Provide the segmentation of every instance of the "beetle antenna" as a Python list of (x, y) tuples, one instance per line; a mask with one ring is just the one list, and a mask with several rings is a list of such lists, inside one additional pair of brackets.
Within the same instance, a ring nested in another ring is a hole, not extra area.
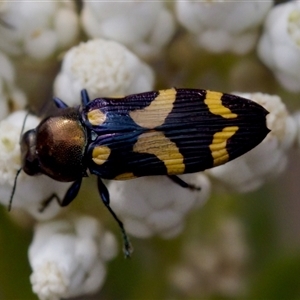
[(19, 142), (21, 142), (21, 140), (24, 130), (26, 122), (27, 119), (30, 113), (31, 112), (27, 112), (23, 121), (22, 128), (21, 129)]
[(11, 195), (10, 198), (8, 206), (8, 211), (11, 211), (12, 203), (13, 198), (15, 193), (17, 181), (17, 179), (19, 175), (22, 170), (22, 168), (18, 169), (18, 170), (14, 179), (14, 182)]
[[(22, 170), (22, 166), (21, 168), (17, 170), (17, 172), (15, 176), (12, 190), (11, 195), (9, 201), (8, 207), (8, 211), (11, 211), (12, 203), (13, 198), (15, 193), (17, 183), (17, 179), (19, 175)], [(27, 118), (29, 116), (30, 112), (27, 112), (23, 121), (23, 122), (20, 134), (19, 142), (21, 142), (21, 140), (24, 130)]]

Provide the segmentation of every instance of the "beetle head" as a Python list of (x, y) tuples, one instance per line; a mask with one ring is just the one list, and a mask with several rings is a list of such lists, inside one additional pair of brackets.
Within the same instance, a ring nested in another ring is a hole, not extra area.
[(36, 175), (40, 173), (39, 161), (37, 157), (36, 150), (36, 130), (32, 129), (23, 134), (20, 144), (21, 148), (21, 152), (22, 168), (25, 173), (31, 176), (32, 176)]

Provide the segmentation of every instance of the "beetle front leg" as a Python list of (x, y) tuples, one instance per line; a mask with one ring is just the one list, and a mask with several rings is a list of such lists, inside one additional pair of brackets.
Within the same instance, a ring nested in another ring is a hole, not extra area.
[(124, 253), (126, 258), (129, 258), (133, 250), (123, 224), (110, 206), (110, 197), (109, 192), (107, 188), (98, 175), (98, 188), (102, 201), (113, 217), (116, 221), (117, 222), (122, 234), (124, 246)]
[(90, 99), (88, 93), (86, 89), (82, 89), (84, 90), (81, 90), (81, 100), (83, 107), (86, 107), (90, 101)]
[(51, 202), (55, 199), (56, 199), (57, 203), (62, 207), (64, 207), (71, 203), (76, 197), (77, 196), (81, 186), (82, 178), (81, 178), (72, 183), (72, 184), (67, 191), (63, 199), (61, 200), (57, 194), (55, 192), (42, 202), (41, 208), (38, 210), (41, 212), (43, 212)]

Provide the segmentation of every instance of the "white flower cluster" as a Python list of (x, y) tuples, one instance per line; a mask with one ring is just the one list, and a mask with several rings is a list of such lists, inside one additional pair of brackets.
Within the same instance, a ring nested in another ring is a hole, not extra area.
[(29, 260), (33, 271), (30, 278), (34, 291), (41, 300), (67, 298), (74, 297), (84, 294), (95, 293), (103, 283), (106, 273), (105, 263), (115, 257), (117, 253), (117, 247), (115, 238), (111, 233), (103, 230), (98, 222), (94, 218), (87, 216), (74, 216), (63, 220), (56, 220), (38, 224), (35, 229), (34, 238), (29, 250)]
[(135, 0), (127, 2), (90, 1), (85, 1), (81, 16), (83, 27), (87, 34), (92, 38), (104, 38), (116, 41), (126, 46), (141, 57), (150, 57), (157, 56), (161, 50), (170, 40), (175, 30), (173, 16), (165, 7), (164, 1), (141, 1)]
[(57, 76), (54, 85), (55, 95), (61, 98), (71, 106), (79, 103), (80, 95), (80, 91), (85, 87), (88, 91), (92, 100), (100, 95), (104, 97), (107, 96), (123, 96), (129, 94), (150, 90), (153, 88), (154, 76), (152, 70), (135, 55), (120, 44), (112, 41), (108, 41), (99, 39), (89, 41), (71, 49), (65, 55), (61, 71)]
[(9, 112), (9, 106), (12, 106), (14, 110), (21, 109), (25, 106), (26, 101), (26, 97), (24, 93), (18, 88), (15, 82), (15, 71), (13, 66), (10, 60), (4, 53), (0, 52), (0, 66), (1, 64), (0, 73), (0, 120), (7, 116)]
[(178, 0), (176, 3), (176, 11), (177, 17), (181, 24), (190, 32), (194, 35), (199, 45), (209, 51), (217, 53), (228, 51), (238, 54), (244, 54), (252, 50), (258, 37), (259, 27), (262, 23), (265, 16), (273, 5), (273, 1), (263, 1), (259, 2), (243, 1), (221, 1), (217, 0), (209, 1), (182, 1)]
[(167, 176), (160, 176), (141, 178), (129, 181), (111, 181), (109, 187), (112, 206), (116, 212), (122, 219), (126, 229), (131, 235), (142, 238), (158, 235), (165, 238), (170, 238), (176, 236), (183, 230), (184, 224), (184, 219), (187, 213), (202, 205), (207, 200), (210, 194), (210, 183), (207, 177), (201, 173), (194, 175), (182, 175), (182, 179), (201, 188), (200, 192), (196, 190), (185, 189), (172, 182)]
[(263, 34), (258, 45), (258, 54), (260, 58), (274, 73), (279, 82), (288, 90), (295, 92), (300, 92), (300, 75), (299, 71), (300, 67), (300, 1), (290, 1), (286, 3), (278, 5), (269, 13), (266, 20)]
[(0, 38), (1, 40), (0, 49), (10, 54), (16, 55), (25, 54), (32, 58), (40, 60), (48, 58), (56, 52), (69, 46), (75, 41), (78, 34), (78, 18), (73, 3), (69, 1), (35, 1), (31, 2), (26, 0), (14, 1), (5, 0), (1, 2), (0, 7), (2, 24), (0, 26)]

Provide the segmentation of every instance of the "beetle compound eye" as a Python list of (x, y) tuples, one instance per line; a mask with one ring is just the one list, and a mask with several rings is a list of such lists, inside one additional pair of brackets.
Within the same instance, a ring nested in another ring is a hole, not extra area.
[(40, 171), (38, 160), (36, 153), (36, 132), (33, 128), (33, 130), (27, 131), (23, 136), (20, 144), (21, 146), (22, 170), (29, 175), (35, 175), (39, 173)]

